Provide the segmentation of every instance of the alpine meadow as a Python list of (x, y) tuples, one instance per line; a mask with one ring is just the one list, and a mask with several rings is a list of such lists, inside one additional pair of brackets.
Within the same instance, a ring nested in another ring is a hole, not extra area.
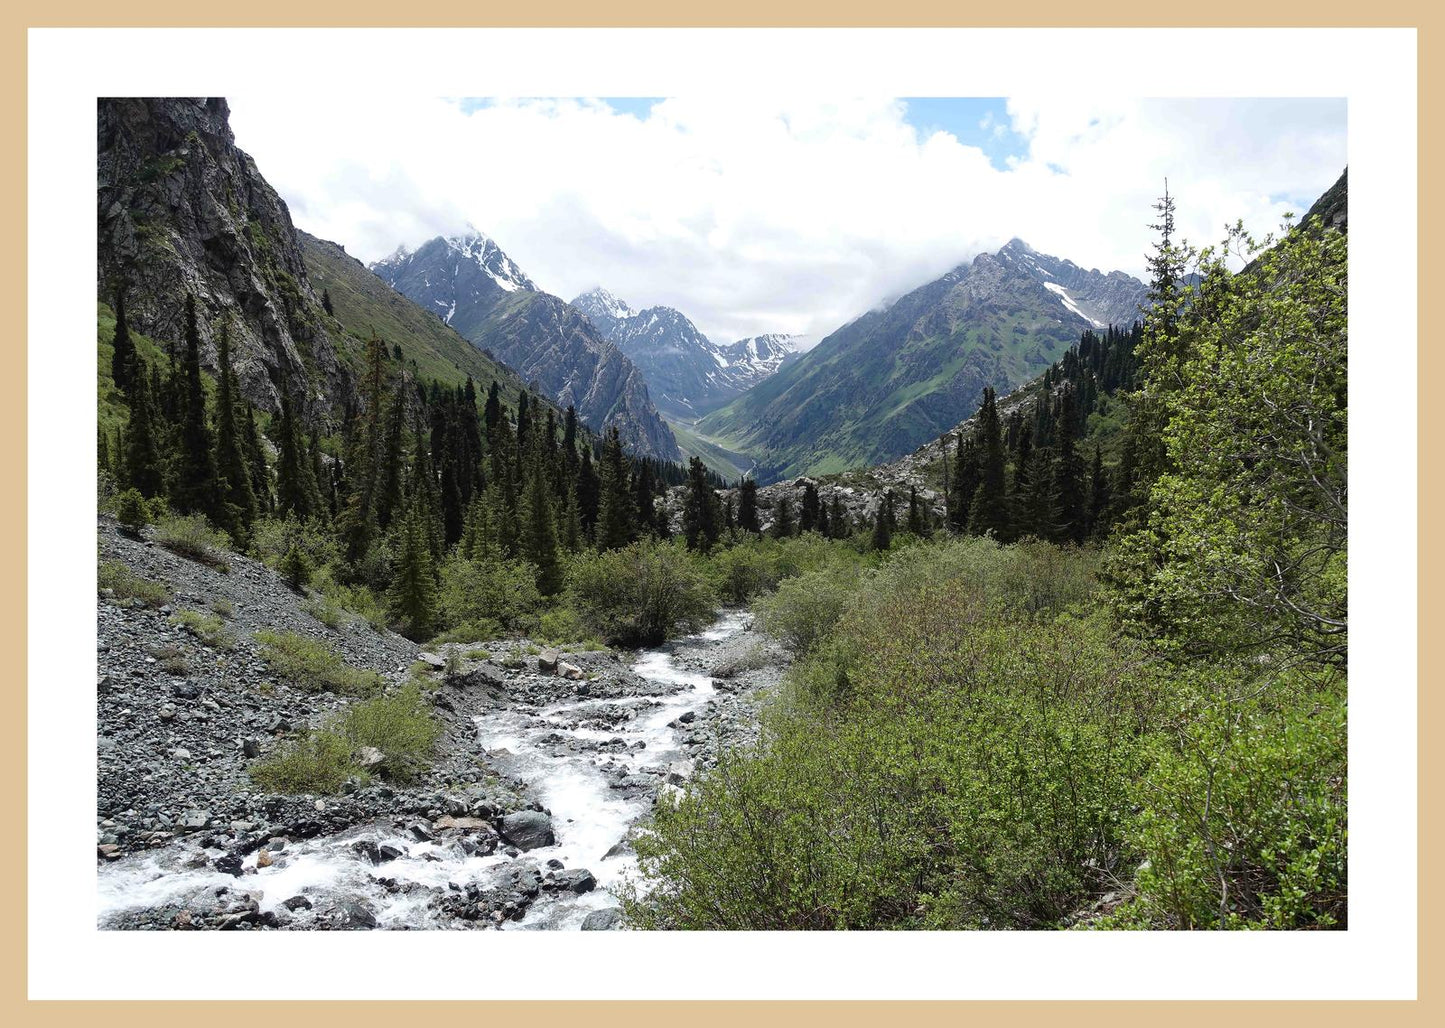
[[(1005, 101), (926, 129), (908, 100), (762, 113), (664, 101), (434, 101), (453, 134), (425, 154), (346, 136), (410, 184), (349, 193), (344, 112), (299, 151), (259, 99), (101, 98), (97, 106), (97, 926), (103, 929), (1059, 930), (1340, 929), (1348, 928), (1348, 205), (1343, 102), (1211, 100), (1236, 130), (1206, 167), (1172, 155), (1173, 101), (1150, 101), (1080, 125), (1080, 134), (1160, 124), (1157, 156), (1114, 147), (1108, 177), (1043, 148), (1046, 117)], [(544, 155), (577, 126), (615, 133), (630, 186), (583, 159), (564, 167)], [(512, 164), (440, 196), (443, 173), (470, 145)], [(896, 176), (874, 191), (840, 153)], [(855, 210), (824, 210), (837, 189)]]

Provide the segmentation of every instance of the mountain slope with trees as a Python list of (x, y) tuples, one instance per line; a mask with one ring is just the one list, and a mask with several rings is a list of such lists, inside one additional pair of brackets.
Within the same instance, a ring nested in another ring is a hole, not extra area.
[(561, 406), (574, 406), (582, 420), (596, 431), (617, 428), (626, 447), (642, 455), (665, 460), (681, 458), (673, 435), (653, 404), (643, 374), (621, 349), (603, 337), (582, 312), (538, 288), (493, 241), (474, 229), (461, 236), (433, 238), (413, 252), (403, 248), (370, 268), (379, 278), (451, 326), (477, 346), (513, 368)]
[(957, 412), (975, 405), (986, 386), (1002, 392), (1023, 384), (1061, 356), (1085, 328), (1102, 328), (1105, 318), (1133, 318), (1145, 286), (1125, 276), (1088, 272), (1041, 254), (1016, 239), (995, 254), (985, 254), (835, 332), (797, 361), (700, 422), (696, 430), (708, 440), (755, 458), (762, 483), (797, 474), (826, 474), (874, 464), (905, 454), (957, 421)]

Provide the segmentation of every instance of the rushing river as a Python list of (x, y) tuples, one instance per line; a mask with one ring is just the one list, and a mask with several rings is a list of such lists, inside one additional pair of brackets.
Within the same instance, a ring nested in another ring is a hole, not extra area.
[[(639, 676), (672, 689), (661, 696), (608, 699), (576, 698), (537, 710), (496, 709), (476, 718), (478, 738), (496, 769), (526, 781), (539, 802), (551, 812), (556, 845), (532, 849), (515, 859), (500, 849), (490, 855), (469, 855), (443, 832), (425, 842), (389, 823), (362, 826), (331, 836), (290, 842), (261, 868), (255, 851), (243, 859), (245, 874), (238, 878), (214, 868), (214, 852), (183, 841), (98, 868), (98, 920), (101, 927), (116, 927), (135, 911), (210, 903), (219, 888), (249, 894), (261, 911), (289, 914), (284, 902), (302, 895), (319, 909), (328, 903), (361, 901), (378, 928), (430, 928), (442, 923), (434, 900), (445, 892), (490, 887), (521, 862), (591, 872), (598, 886), (589, 892), (543, 891), (521, 919), (502, 923), (510, 929), (578, 929), (589, 912), (619, 905), (613, 889), (638, 870), (630, 846), (621, 845), (634, 824), (652, 809), (650, 793), (613, 789), (617, 775), (662, 768), (675, 783), (691, 772), (673, 722), (703, 708), (715, 694), (711, 677), (684, 670), (674, 656), (677, 649), (705, 647), (744, 631), (747, 614), (726, 613), (707, 631), (641, 654), (631, 668)], [(402, 854), (378, 865), (357, 850), (369, 842)], [(610, 742), (607, 752), (568, 746), (568, 739)], [(306, 927), (304, 912), (293, 926)]]

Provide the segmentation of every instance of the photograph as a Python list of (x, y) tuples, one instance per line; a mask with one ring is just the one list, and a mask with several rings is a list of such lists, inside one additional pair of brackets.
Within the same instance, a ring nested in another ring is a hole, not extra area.
[(435, 96), (397, 77), (394, 88), (95, 98), (96, 521), (95, 930), (124, 931), (1084, 932), (1349, 929), (1349, 167), (1353, 109), (1345, 95), (1139, 96), (1043, 89), (1033, 96), (903, 96), (740, 89), (644, 96)]

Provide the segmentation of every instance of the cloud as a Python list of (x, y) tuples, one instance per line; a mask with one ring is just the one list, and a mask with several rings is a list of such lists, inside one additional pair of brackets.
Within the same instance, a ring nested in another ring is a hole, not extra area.
[[(415, 96), (330, 102), (312, 118), (295, 118), (294, 98), (231, 97), (235, 136), (290, 205), (299, 227), (338, 242), (366, 262), (471, 222), (490, 234), (541, 287), (566, 298), (601, 284), (637, 307), (664, 303), (684, 311), (716, 342), (776, 330), (819, 339), (852, 318), (1015, 236), (1082, 265), (1142, 274), (1154, 199), (1168, 177), (1183, 235), (1201, 243), (1217, 239), (1225, 224), (1241, 217), (1261, 232), (1276, 226), (1281, 215), (1325, 190), (1346, 164), (1344, 100), (1008, 100), (1007, 121), (1028, 143), (1027, 155), (995, 169), (982, 151), (941, 130), (923, 135), (907, 122), (904, 102), (890, 99), (784, 100), (742, 96), (678, 97), (629, 113), (597, 100), (498, 100), (480, 106)], [(981, 127), (1004, 131), (1003, 117)]]

